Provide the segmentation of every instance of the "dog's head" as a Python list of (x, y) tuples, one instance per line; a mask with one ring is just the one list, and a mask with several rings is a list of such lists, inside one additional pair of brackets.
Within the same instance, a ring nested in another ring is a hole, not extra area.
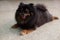
[(28, 4), (20, 3), (20, 4), (16, 12), (16, 18), (18, 22), (25, 23), (29, 21), (34, 15), (34, 7), (32, 3)]

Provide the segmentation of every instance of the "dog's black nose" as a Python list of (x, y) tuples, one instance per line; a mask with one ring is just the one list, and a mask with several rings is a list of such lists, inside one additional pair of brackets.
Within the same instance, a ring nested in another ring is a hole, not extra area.
[(31, 15), (29, 14), (23, 14), (22, 17), (22, 19), (26, 19), (28, 15), (29, 16)]

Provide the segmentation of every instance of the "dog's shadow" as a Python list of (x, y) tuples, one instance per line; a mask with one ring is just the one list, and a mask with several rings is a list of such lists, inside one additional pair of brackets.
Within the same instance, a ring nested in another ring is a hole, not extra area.
[(21, 29), (20, 28), (14, 29), (12, 27), (16, 22), (13, 20), (9, 21), (9, 22), (4, 24), (1, 28), (0, 31), (1, 29), (1, 34), (4, 35), (8, 34), (11, 35), (9, 34), (16, 35), (20, 35)]

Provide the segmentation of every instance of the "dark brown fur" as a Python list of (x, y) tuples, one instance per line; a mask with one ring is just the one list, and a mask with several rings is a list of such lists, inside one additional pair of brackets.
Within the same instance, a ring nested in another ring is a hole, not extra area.
[[(15, 19), (16, 19), (17, 23), (16, 25), (18, 25), (21, 29), (25, 29), (25, 30), (31, 30), (31, 29), (33, 30), (36, 29), (36, 27), (40, 27), (42, 25), (53, 20), (53, 19), (59, 19), (56, 17), (53, 18), (53, 16), (51, 15), (44, 5), (38, 4), (34, 6), (34, 4), (31, 3), (29, 4), (20, 3), (19, 7), (18, 7), (17, 11), (16, 10)], [(30, 16), (28, 17), (27, 19), (24, 19), (21, 17), (22, 14), (25, 14), (25, 10), (28, 14), (30, 14)], [(26, 11), (26, 9), (29, 9)], [(21, 22), (23, 22), (21, 23)], [(29, 18), (29, 19), (28, 18)], [(28, 20), (27, 19), (28, 19)]]

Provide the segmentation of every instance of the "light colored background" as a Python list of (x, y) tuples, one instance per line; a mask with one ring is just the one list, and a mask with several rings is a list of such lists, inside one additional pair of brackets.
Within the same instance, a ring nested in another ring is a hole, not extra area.
[[(15, 14), (15, 12), (18, 6), (21, 1), (0, 1), (0, 40), (60, 40), (60, 19), (59, 20), (55, 20), (46, 24), (45, 24), (37, 29), (33, 32), (27, 35), (22, 36), (20, 35), (19, 34), (20, 30), (19, 32), (19, 29), (11, 29), (11, 26), (15, 24), (16, 23), (14, 18)], [(32, 1), (27, 0), (29, 1), (24, 0), (26, 1), (21, 0), (25, 3), (35, 3), (33, 4), (39, 3), (44, 4), (52, 15), (56, 16), (60, 18), (60, 5), (60, 1), (56, 0), (58, 1), (55, 0), (51, 0), (53, 1), (50, 0), (46, 1), (47, 0), (41, 1), (42, 0), (38, 1), (39, 0), (34, 1), (30, 0)]]

